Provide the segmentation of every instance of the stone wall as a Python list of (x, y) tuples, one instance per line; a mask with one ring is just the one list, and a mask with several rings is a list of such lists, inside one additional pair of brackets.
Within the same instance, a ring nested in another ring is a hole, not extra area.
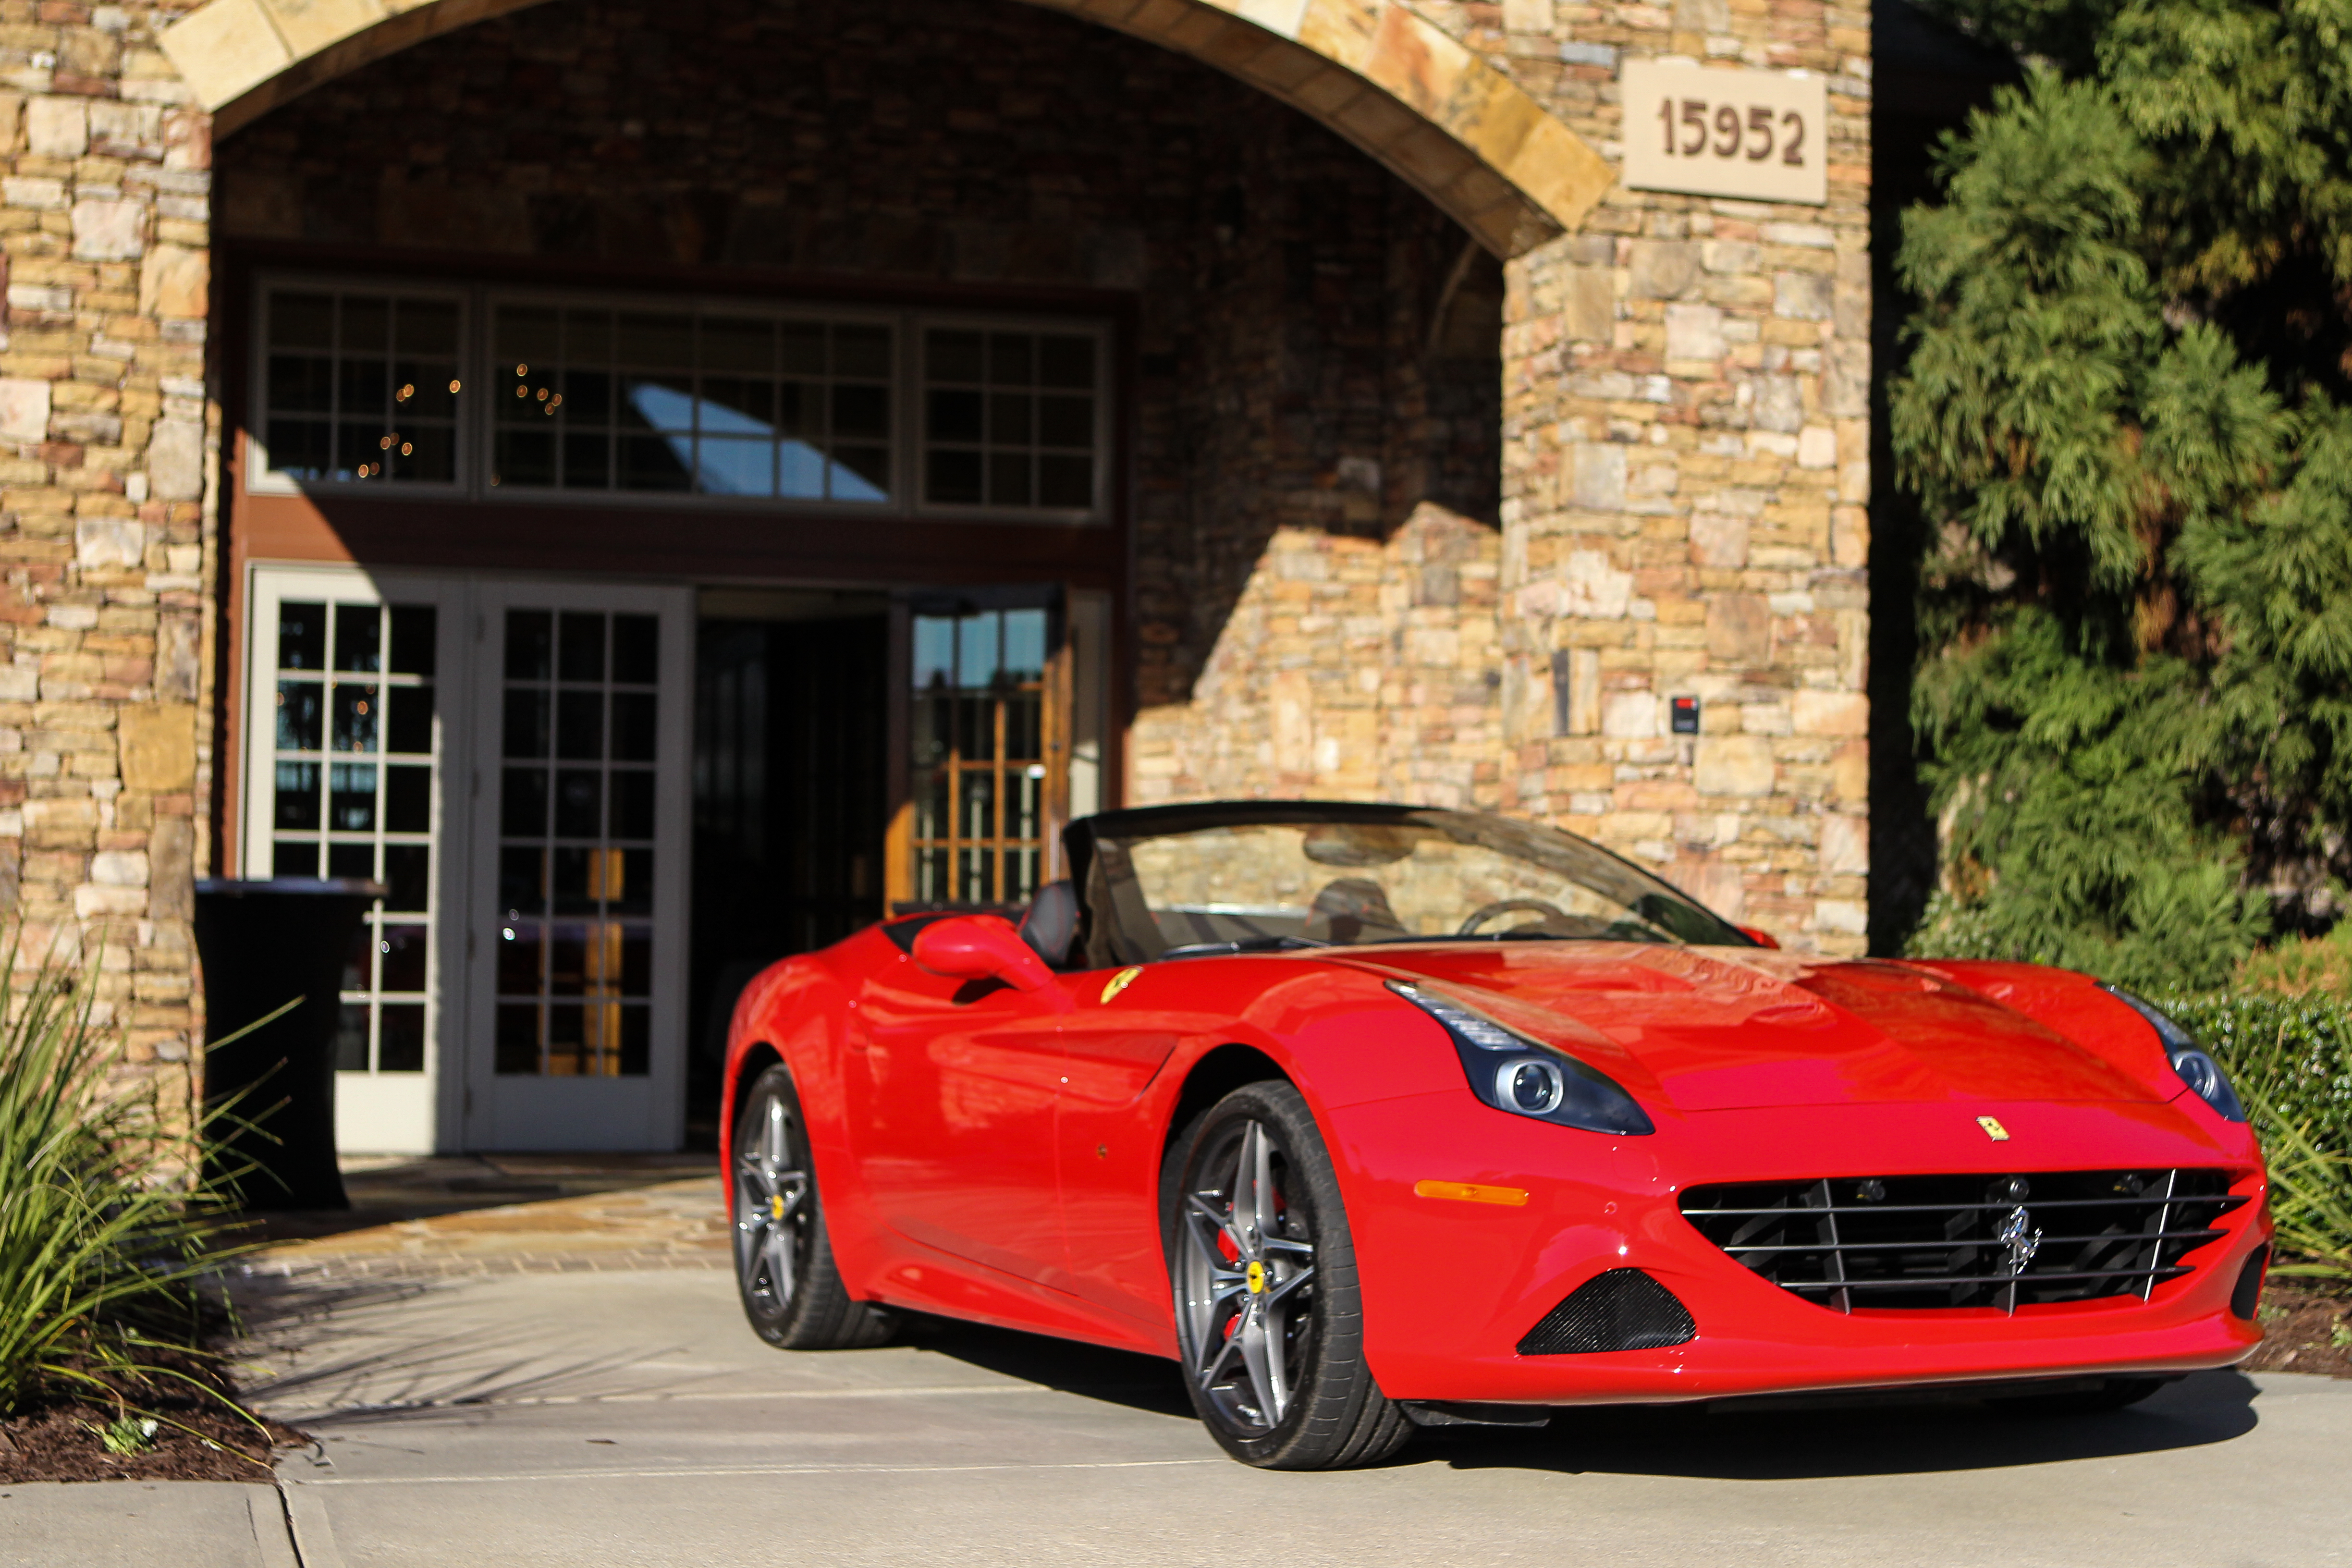
[(217, 422), (205, 392), (210, 247), (209, 127), (153, 45), (169, 15), (146, 6), (9, 0), (0, 10), (0, 249), (5, 249), (5, 330), (0, 340), (0, 906), (20, 921), (24, 954), (102, 951), (99, 1016), (121, 1026), (133, 1063), (184, 1062), (197, 1027), (190, 928), (192, 879), (206, 867), (211, 751), (209, 634), (214, 530), (208, 483)]
[[(1768, 928), (1789, 945), (1849, 954), (1864, 948), (1867, 887), (1868, 215), (1869, 14), (1859, 6), (1736, 0), (1584, 5), (1558, 0), (1421, 5), (1612, 157), (1621, 156), (1617, 71), (1630, 54), (1815, 72), (1830, 79), (1830, 204), (1822, 208), (1612, 189), (1580, 230), (1511, 260), (1503, 346), (1504, 447), (1496, 623), (1465, 601), (1451, 627), (1463, 661), (1450, 696), (1439, 696), (1428, 630), (1397, 619), (1411, 531), (1391, 554), (1280, 535), (1260, 563), (1190, 710), (1147, 714), (1139, 728), (1136, 792), (1144, 800), (1216, 793), (1390, 796), (1491, 806), (1558, 823), (1654, 868), (1730, 917)], [(1673, 733), (1670, 703), (1697, 699), (1700, 732)], [(1465, 737), (1458, 754), (1413, 745), (1431, 734)], [(1373, 689), (1367, 660), (1399, 677)]]
[[(1507, 331), (1504, 582), (1509, 760), (1502, 805), (1555, 820), (1658, 867), (1727, 913), (1772, 930), (1790, 944), (1850, 953), (1863, 949), (1867, 874), (1867, 647), (1869, 16), (1860, 5), (1689, 0), (1663, 5), (1510, 0), (1500, 11), (1464, 5), (1447, 14), (1504, 58), (1518, 79), (1604, 151), (1618, 154), (1617, 68), (1627, 55), (1679, 56), (1826, 76), (1830, 108), (1829, 205), (1824, 208), (1613, 190), (1582, 228), (1513, 265)], [(1677, 695), (1700, 700), (1700, 734), (1673, 735), (1667, 703)]]
[(1503, 773), (1497, 603), (1500, 540), (1493, 528), (1426, 502), (1388, 538), (1293, 528), (1276, 532), (1260, 557), (1188, 702), (1145, 710), (1133, 729), (1130, 805), (1205, 798), (1310, 796), (1490, 807), (1499, 799)]

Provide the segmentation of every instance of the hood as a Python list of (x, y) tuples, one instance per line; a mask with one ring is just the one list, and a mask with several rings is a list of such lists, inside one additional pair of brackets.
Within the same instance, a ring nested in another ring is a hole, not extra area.
[(1913, 965), (1880, 961), (1833, 961), (1767, 950), (1706, 949), (1603, 942), (1549, 942), (1387, 948), (1349, 956), (1389, 977), (1431, 981), (1508, 1026), (1578, 1056), (1639, 1092), (1651, 1086), (1682, 1111), (1840, 1104), (1979, 1100), (2154, 1102), (2168, 1098), (2103, 1058), (2032, 1018), (1954, 981)]

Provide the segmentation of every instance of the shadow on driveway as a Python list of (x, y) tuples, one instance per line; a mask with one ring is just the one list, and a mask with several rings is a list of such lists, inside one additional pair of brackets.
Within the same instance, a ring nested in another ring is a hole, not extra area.
[[(2013, 1414), (1969, 1401), (1868, 1405), (1839, 1410), (1708, 1410), (1702, 1406), (1596, 1406), (1559, 1410), (1544, 1429), (1446, 1427), (1423, 1430), (1399, 1458), (1404, 1464), (1442, 1460), (1460, 1469), (1504, 1468), (1730, 1479), (1777, 1480), (1984, 1469), (2150, 1453), (2225, 1442), (2254, 1429), (2256, 1385), (2238, 1372), (2196, 1373), (2122, 1411), (2072, 1416)], [(1178, 1416), (1192, 1415), (1176, 1364), (1157, 1358), (935, 1318), (911, 1318), (899, 1342), (986, 1370), (1124, 1407)]]
[(1727, 1479), (1769, 1480), (1897, 1475), (1993, 1468), (2144, 1454), (2226, 1442), (2254, 1429), (2256, 1385), (2234, 1370), (2195, 1373), (2128, 1409), (2087, 1415), (2014, 1415), (1969, 1402), (1874, 1405), (1839, 1410), (1714, 1412), (1689, 1407), (1588, 1407), (1559, 1411), (1548, 1428), (1528, 1433), (1465, 1426), (1424, 1432), (1404, 1456), (1407, 1462), (1442, 1458), (1459, 1469), (1507, 1468)]

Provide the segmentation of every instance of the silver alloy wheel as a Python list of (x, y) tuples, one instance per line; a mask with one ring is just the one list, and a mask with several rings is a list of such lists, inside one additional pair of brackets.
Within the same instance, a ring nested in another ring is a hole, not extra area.
[(792, 1304), (803, 1271), (809, 1215), (809, 1179), (792, 1108), (779, 1096), (765, 1098), (755, 1139), (735, 1150), (735, 1247), (739, 1273), (747, 1294), (769, 1311), (781, 1314)]
[[(1202, 1186), (1184, 1194), (1181, 1219), (1185, 1236), (1177, 1289), (1183, 1321), (1187, 1369), (1212, 1405), (1239, 1432), (1255, 1436), (1278, 1427), (1289, 1408), (1313, 1349), (1315, 1251), (1310, 1218), (1285, 1189), (1292, 1163), (1272, 1131), (1257, 1120), (1242, 1121), (1223, 1186)], [(1228, 1166), (1220, 1150), (1204, 1165), (1202, 1175)]]

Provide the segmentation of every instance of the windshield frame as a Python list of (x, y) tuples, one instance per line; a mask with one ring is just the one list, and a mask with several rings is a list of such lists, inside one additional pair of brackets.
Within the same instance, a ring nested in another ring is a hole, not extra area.
[[(1360, 802), (1280, 801), (1223, 801), (1121, 809), (1079, 818), (1063, 830), (1068, 866), (1080, 912), (1072, 959), (1087, 969), (1152, 962), (1169, 954), (1132, 879), (1101, 876), (1128, 842), (1222, 828), (1339, 824), (1434, 826), (1458, 841), (1482, 844), (1504, 853), (1532, 850), (1528, 859), (1597, 862), (1624, 885), (1686, 907), (1719, 929), (1722, 942), (1690, 944), (1762, 947), (1740, 928), (1639, 865), (1584, 837), (1528, 821), (1484, 812)], [(1410, 940), (1434, 942), (1492, 941), (1493, 937), (1427, 935)]]

